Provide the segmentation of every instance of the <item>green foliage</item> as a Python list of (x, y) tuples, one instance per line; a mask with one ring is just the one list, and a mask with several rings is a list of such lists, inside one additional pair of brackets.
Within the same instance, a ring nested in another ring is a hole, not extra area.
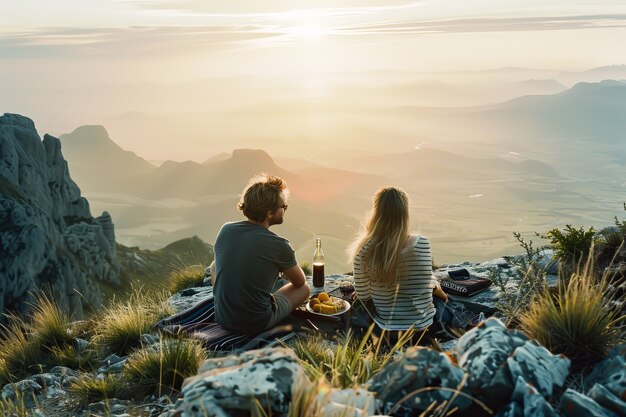
[(140, 288), (133, 290), (131, 295), (126, 301), (118, 303), (113, 302), (104, 309), (95, 325), (93, 341), (103, 355), (113, 353), (124, 356), (141, 346), (141, 334), (150, 333), (153, 324), (159, 319), (173, 313), (168, 306), (163, 293), (151, 294), (143, 293)]
[(505, 258), (514, 272), (513, 277), (504, 273), (500, 268), (494, 267), (489, 270), (488, 276), (500, 290), (501, 294), (496, 306), (500, 311), (507, 326), (516, 327), (519, 313), (526, 311), (534, 297), (544, 290), (546, 283), (546, 271), (539, 261), (541, 257), (541, 248), (534, 248), (532, 240), (526, 241), (519, 232), (515, 232), (514, 236), (524, 250), (523, 254), (518, 256)]
[(95, 376), (91, 374), (83, 374), (69, 387), (69, 391), (78, 396), (82, 404), (85, 405), (95, 402), (112, 399), (124, 399), (130, 397), (130, 388), (125, 380), (119, 377), (119, 375), (108, 374), (103, 376)]
[(205, 267), (201, 265), (193, 265), (182, 268), (173, 270), (168, 276), (169, 284), (168, 291), (171, 293), (176, 293), (188, 288), (204, 286), (203, 285)]
[(599, 282), (594, 278), (592, 256), (589, 255), (588, 262), (582, 271), (573, 274), (569, 280), (562, 281), (556, 294), (545, 289), (521, 316), (521, 326), (529, 336), (535, 339), (554, 353), (564, 354), (572, 360), (575, 366), (582, 366), (600, 359), (607, 353), (610, 348), (624, 340), (625, 332), (619, 323), (624, 317), (620, 317), (620, 312), (623, 302), (616, 298), (615, 292), (610, 291), (609, 283), (605, 275)]
[(555, 252), (555, 257), (565, 265), (573, 268), (588, 257), (590, 251), (595, 239), (595, 231), (592, 226), (586, 231), (583, 226), (577, 229), (568, 224), (565, 229), (561, 230), (557, 228), (552, 229), (546, 233), (545, 238), (550, 241), (550, 245)]
[(291, 347), (300, 359), (305, 370), (312, 380), (323, 379), (334, 388), (350, 388), (363, 384), (394, 358), (396, 352), (404, 348), (413, 338), (415, 332), (411, 330), (405, 333), (394, 346), (390, 347), (385, 346), (384, 334), (379, 338), (373, 335), (373, 325), (362, 335), (358, 336), (351, 331), (339, 338), (337, 346), (331, 347), (329, 341), (320, 336), (298, 339)]
[(130, 356), (123, 372), (126, 379), (138, 392), (145, 395), (154, 393), (160, 396), (172, 392), (179, 392), (184, 379), (197, 374), (198, 368), (206, 356), (199, 341), (191, 339), (161, 339), (158, 345), (137, 350)]
[(306, 276), (308, 276), (312, 275), (311, 263), (307, 262), (303, 262), (300, 266)]

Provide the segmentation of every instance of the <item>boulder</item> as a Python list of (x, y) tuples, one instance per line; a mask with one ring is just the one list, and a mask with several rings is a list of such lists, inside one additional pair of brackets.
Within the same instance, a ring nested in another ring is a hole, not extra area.
[(43, 288), (51, 292), (50, 297), (67, 312), (81, 319), (84, 305), (94, 308), (100, 307), (102, 296), (99, 286), (100, 281), (119, 285), (119, 265), (116, 261), (113, 225), (107, 212), (97, 219), (91, 216), (88, 201), (82, 197), (79, 188), (70, 177), (67, 164), (62, 154), (60, 140), (46, 134), (42, 142), (31, 119), (18, 115), (6, 114), (0, 118), (0, 313), (8, 310), (24, 313), (36, 293)]
[(546, 400), (534, 387), (519, 376), (511, 398), (511, 402), (499, 410), (495, 417), (557, 417), (557, 414), (550, 404)]
[(464, 377), (464, 371), (453, 364), (447, 355), (428, 348), (420, 347), (412, 347), (407, 349), (400, 359), (389, 364), (368, 382), (368, 389), (375, 392), (377, 397), (383, 404), (384, 409), (388, 411), (401, 401), (404, 408), (418, 414), (430, 406), (433, 401), (439, 403), (450, 400), (454, 396), (453, 405), (457, 407), (462, 411), (471, 405), (471, 401), (463, 396), (456, 396), (453, 391), (459, 387)]
[(459, 360), (459, 366), (468, 373), (467, 387), (474, 394), (485, 399), (488, 403), (497, 407), (507, 402), (512, 395), (519, 377), (534, 386), (540, 394), (546, 397), (551, 397), (554, 386), (562, 386), (568, 374), (570, 362), (566, 357), (553, 355), (546, 349), (529, 340), (524, 334), (516, 330), (508, 330), (501, 321), (495, 318), (490, 318), (481, 324), (463, 335), (457, 343), (457, 356)]
[(248, 351), (236, 356), (209, 359), (200, 367), (198, 375), (185, 380), (182, 388), (183, 398), (175, 405), (175, 409), (183, 417), (218, 417), (249, 416), (250, 410), (260, 407), (266, 415), (286, 416), (297, 389), (303, 389), (311, 384), (308, 380), (294, 352), (283, 347)]
[(375, 409), (376, 401), (373, 393), (361, 388), (356, 389), (340, 389), (320, 390), (314, 406), (315, 411), (313, 415), (321, 415), (331, 417), (367, 417), (375, 414)]
[(618, 415), (600, 405), (595, 401), (589, 397), (582, 394), (571, 389), (567, 389), (565, 393), (561, 397), (559, 405), (560, 410), (568, 417), (618, 417)]

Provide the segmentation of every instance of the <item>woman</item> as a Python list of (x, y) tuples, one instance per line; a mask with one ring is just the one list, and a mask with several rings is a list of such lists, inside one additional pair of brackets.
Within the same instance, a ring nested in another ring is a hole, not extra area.
[(374, 197), (372, 214), (361, 235), (352, 246), (353, 267), (356, 295), (366, 306), (379, 326), (387, 330), (425, 329), (431, 325), (436, 312), (433, 296), (446, 303), (447, 297), (432, 274), (432, 258), (428, 239), (421, 235), (409, 233), (409, 198), (403, 190), (395, 187), (387, 187), (377, 191)]

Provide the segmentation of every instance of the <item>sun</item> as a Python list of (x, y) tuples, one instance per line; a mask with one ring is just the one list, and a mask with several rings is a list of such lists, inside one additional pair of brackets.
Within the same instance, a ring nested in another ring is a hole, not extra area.
[(322, 26), (315, 24), (305, 24), (303, 25), (294, 26), (286, 28), (286, 32), (287, 34), (297, 38), (302, 38), (310, 40), (318, 39), (328, 33), (328, 30)]

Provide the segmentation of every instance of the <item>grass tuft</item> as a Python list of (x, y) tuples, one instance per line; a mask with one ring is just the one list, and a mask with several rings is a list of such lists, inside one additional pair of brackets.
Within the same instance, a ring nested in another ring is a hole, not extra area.
[(124, 399), (130, 397), (130, 389), (125, 380), (114, 374), (108, 374), (104, 376), (95, 376), (91, 374), (83, 374), (69, 387), (69, 391), (78, 396), (82, 404), (86, 405), (95, 402), (112, 399)]
[(32, 306), (32, 315), (27, 325), (27, 329), (33, 334), (41, 346), (41, 350), (48, 351), (57, 348), (63, 348), (72, 345), (74, 338), (69, 329), (70, 318), (68, 314), (60, 309), (58, 305), (45, 294), (41, 293), (37, 297), (35, 302)]
[(622, 341), (625, 335), (624, 328), (620, 326), (620, 304), (618, 300), (613, 299), (615, 294), (609, 290), (609, 281), (605, 275), (597, 281), (593, 273), (593, 254), (590, 254), (585, 267), (580, 271), (572, 274), (570, 279), (561, 283), (556, 294), (546, 289), (538, 295), (527, 311), (521, 315), (521, 326), (527, 334), (556, 354), (564, 354), (572, 360), (574, 369), (580, 368), (600, 360), (614, 346)]
[(408, 331), (391, 347), (386, 346), (385, 335), (377, 337), (373, 334), (373, 324), (363, 335), (357, 336), (351, 331), (337, 340), (337, 346), (332, 346), (330, 342), (321, 336), (310, 337), (296, 340), (291, 347), (301, 360), (305, 371), (312, 380), (324, 380), (331, 386), (337, 388), (351, 388), (363, 384), (385, 366), (394, 360), (396, 353), (400, 351), (412, 341), (415, 335), (415, 331)]
[(176, 293), (188, 288), (204, 286), (203, 285), (205, 267), (198, 264), (196, 265), (186, 266), (175, 269), (169, 273), (168, 280), (169, 284), (168, 289), (170, 293)]
[(152, 325), (159, 319), (171, 314), (172, 310), (167, 304), (164, 297), (164, 293), (150, 294), (143, 293), (140, 288), (136, 288), (125, 302), (117, 303), (113, 302), (106, 307), (99, 320), (95, 323), (93, 341), (103, 355), (112, 353), (122, 356), (127, 355), (141, 346), (141, 335), (152, 332)]
[(141, 394), (147, 395), (155, 393), (159, 396), (173, 392), (179, 392), (185, 378), (195, 375), (201, 363), (206, 359), (206, 355), (199, 341), (191, 339), (161, 339), (158, 345), (137, 350), (131, 355), (124, 369), (124, 376), (130, 384)]

